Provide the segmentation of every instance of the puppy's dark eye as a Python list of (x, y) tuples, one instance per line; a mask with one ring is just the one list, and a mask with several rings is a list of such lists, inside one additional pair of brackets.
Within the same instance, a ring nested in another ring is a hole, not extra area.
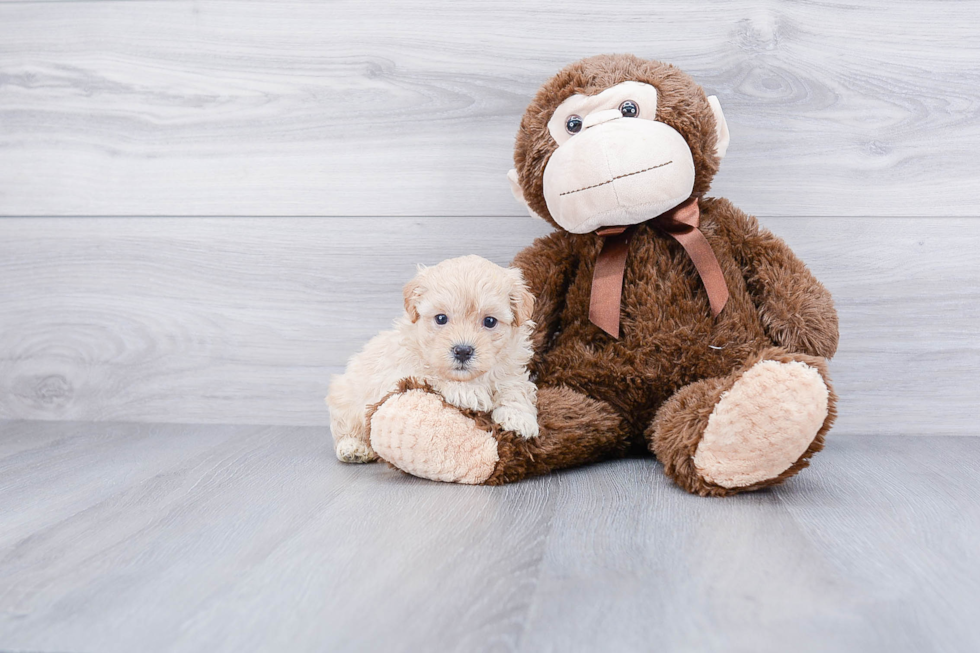
[(630, 100), (625, 100), (620, 106), (620, 111), (623, 117), (637, 117), (639, 112), (638, 105), (634, 101)]
[(581, 131), (583, 122), (580, 116), (575, 115), (571, 115), (566, 120), (566, 129), (569, 133), (573, 134), (577, 133)]
[(449, 319), (447, 315), (443, 314), (439, 314), (434, 317), (436, 324), (440, 325), (444, 325), (448, 323)]
[(489, 329), (493, 329), (497, 325), (498, 321), (495, 317), (489, 316), (484, 318), (483, 322), (483, 326)]

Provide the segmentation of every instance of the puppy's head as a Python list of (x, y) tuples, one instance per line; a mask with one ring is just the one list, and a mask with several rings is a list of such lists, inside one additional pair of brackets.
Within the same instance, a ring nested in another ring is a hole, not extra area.
[(500, 267), (478, 256), (467, 256), (444, 261), (433, 267), (421, 268), (416, 276), (404, 289), (405, 309), (414, 327), (415, 343), (422, 361), (432, 374), (459, 382), (473, 380), (500, 365), (517, 362), (522, 365), (530, 355), (527, 344), (528, 323), (532, 313), (534, 298), (526, 288), (520, 269)]

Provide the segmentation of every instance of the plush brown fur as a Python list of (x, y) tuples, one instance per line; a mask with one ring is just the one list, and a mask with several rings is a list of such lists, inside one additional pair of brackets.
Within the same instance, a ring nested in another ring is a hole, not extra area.
[[(702, 228), (722, 267), (730, 293), (728, 305), (716, 320), (711, 315), (707, 296), (689, 256), (675, 240), (648, 224), (638, 225), (631, 242), (623, 290), (621, 339), (613, 339), (588, 321), (591, 281), (602, 238), (594, 234), (575, 235), (559, 229), (521, 252), (514, 260), (537, 298), (534, 371), (541, 390), (538, 409), (549, 413), (547, 387), (572, 389), (597, 401), (591, 405), (596, 422), (611, 408), (628, 424), (627, 440), (634, 449), (647, 445), (665, 465), (665, 471), (686, 490), (708, 495), (732, 494), (735, 490), (711, 485), (698, 476), (691, 459), (717, 398), (750, 366), (761, 358), (799, 360), (817, 368), (830, 386), (823, 358), (832, 357), (838, 345), (837, 319), (831, 296), (783, 242), (724, 199), (702, 199)], [(593, 57), (567, 67), (543, 86), (525, 112), (516, 141), (515, 163), (527, 203), (536, 213), (550, 220), (542, 189), (543, 170), (556, 145), (547, 130), (547, 120), (562, 101), (574, 93), (593, 94), (630, 79), (655, 85), (659, 95), (657, 118), (680, 132), (693, 152), (696, 170), (694, 195), (706, 193), (719, 164), (715, 150), (715, 122), (704, 92), (688, 75), (667, 64), (622, 55)], [(778, 483), (805, 467), (811, 455), (820, 449), (834, 417), (835, 398), (831, 392), (830, 414), (817, 437), (800, 460), (777, 478), (759, 485)], [(502, 446), (500, 468), (523, 469), (526, 465), (520, 454), (508, 462)], [(577, 448), (590, 449), (581, 442), (580, 421), (570, 439)], [(495, 473), (495, 478), (515, 478), (513, 471)]]
[(788, 353), (784, 349), (774, 347), (758, 353), (726, 377), (705, 379), (685, 386), (660, 407), (655, 418), (644, 434), (650, 449), (664, 465), (665, 472), (686, 490), (705, 496), (722, 496), (731, 494), (732, 490), (707, 481), (698, 474), (694, 466), (693, 458), (710, 415), (723, 393), (730, 389), (743, 372), (762, 360), (774, 360), (780, 362), (799, 361), (817, 369), (830, 390), (829, 413), (816, 437), (796, 463), (775, 478), (743, 487), (739, 491), (747, 491), (781, 483), (807, 466), (811, 456), (823, 449), (824, 437), (836, 418), (836, 398), (827, 373), (825, 360), (819, 357)]
[(514, 258), (539, 302), (533, 318), (538, 326), (535, 336), (536, 355), (532, 362), (539, 386), (564, 385), (611, 404), (642, 432), (659, 406), (684, 385), (706, 378), (725, 376), (762, 350), (776, 345), (808, 355), (830, 357), (837, 347), (837, 322), (830, 295), (783, 243), (723, 199), (702, 200), (702, 229), (722, 267), (731, 297), (719, 318), (712, 318), (708, 298), (689, 256), (674, 239), (646, 223), (638, 226), (631, 241), (622, 297), (622, 337), (614, 340), (588, 320), (591, 279), (602, 238), (593, 234), (577, 235), (559, 230), (537, 241)]
[[(614, 339), (588, 321), (593, 268), (603, 241), (594, 233), (575, 235), (559, 228), (521, 252), (514, 260), (536, 298), (533, 372), (537, 379), (541, 437), (529, 442), (494, 428), (486, 415), (472, 415), (497, 438), (499, 461), (487, 484), (499, 484), (557, 469), (649, 450), (663, 463), (665, 472), (686, 490), (703, 495), (726, 495), (779, 483), (804, 468), (820, 448), (835, 416), (835, 400), (824, 361), (835, 353), (838, 340), (837, 318), (830, 295), (782, 241), (725, 199), (701, 199), (701, 228), (721, 266), (731, 296), (722, 314), (713, 319), (705, 289), (691, 259), (677, 241), (648, 223), (635, 226), (627, 260), (621, 306), (621, 338)], [(702, 479), (692, 460), (714, 407), (745, 370), (760, 360), (798, 361), (817, 369), (829, 389), (827, 417), (812, 443), (795, 463), (776, 477), (745, 487), (725, 488)], [(692, 79), (671, 65), (624, 55), (592, 57), (566, 67), (542, 87), (524, 114), (516, 141), (515, 163), (525, 200), (533, 211), (552, 222), (542, 191), (543, 170), (557, 146), (546, 127), (555, 108), (571, 94), (596, 94), (628, 79), (648, 83), (658, 88), (657, 119), (679, 131), (692, 150), (695, 164), (694, 196), (705, 194), (718, 167), (714, 116), (703, 90)]]
[[(499, 485), (560, 469), (623, 456), (627, 453), (627, 430), (622, 419), (615, 411), (599, 402), (566, 388), (543, 388), (538, 396), (540, 436), (527, 440), (512, 432), (503, 430), (495, 424), (488, 413), (457, 408), (442, 400), (445, 406), (463, 413), (475, 421), (479, 427), (491, 433), (498, 442), (498, 456), (507, 463), (498, 464), (492, 475), (483, 484)], [(398, 385), (397, 389), (368, 409), (368, 422), (370, 426), (371, 417), (390, 397), (412, 390), (417, 390), (437, 394), (427, 383), (414, 379), (405, 379)]]
[(693, 193), (700, 196), (708, 191), (711, 179), (718, 170), (719, 161), (715, 154), (716, 141), (715, 122), (705, 93), (688, 75), (670, 64), (641, 59), (631, 55), (600, 55), (580, 61), (561, 70), (539, 90), (524, 114), (516, 140), (514, 159), (517, 172), (529, 207), (554, 225), (543, 196), (543, 171), (557, 145), (548, 132), (547, 123), (558, 104), (574, 94), (595, 95), (612, 86), (627, 81), (646, 82), (657, 88), (658, 94), (657, 120), (672, 127), (684, 136), (692, 152), (697, 173)]

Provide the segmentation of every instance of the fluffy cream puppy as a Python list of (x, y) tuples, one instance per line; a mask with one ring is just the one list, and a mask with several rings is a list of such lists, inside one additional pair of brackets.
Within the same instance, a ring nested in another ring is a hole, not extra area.
[(344, 462), (369, 462), (378, 458), (368, 442), (367, 409), (393, 390), (401, 379), (412, 377), (427, 382), (450, 403), (462, 408), (490, 412), (495, 423), (528, 439), (537, 436), (536, 386), (530, 381), (526, 366), (532, 354), (530, 339), (534, 324), (530, 321), (534, 300), (517, 268), (502, 268), (479, 256), (463, 256), (420, 270), (404, 289), (405, 314), (395, 321), (393, 330), (383, 332), (374, 337), (361, 352), (351, 357), (344, 374), (333, 378), (326, 401), (330, 409), (331, 426), (337, 457)]

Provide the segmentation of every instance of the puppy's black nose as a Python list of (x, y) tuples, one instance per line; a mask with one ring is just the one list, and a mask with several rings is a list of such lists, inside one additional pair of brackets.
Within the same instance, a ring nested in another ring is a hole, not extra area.
[(455, 345), (451, 350), (456, 360), (462, 363), (464, 363), (472, 357), (474, 353), (474, 347), (467, 345)]

